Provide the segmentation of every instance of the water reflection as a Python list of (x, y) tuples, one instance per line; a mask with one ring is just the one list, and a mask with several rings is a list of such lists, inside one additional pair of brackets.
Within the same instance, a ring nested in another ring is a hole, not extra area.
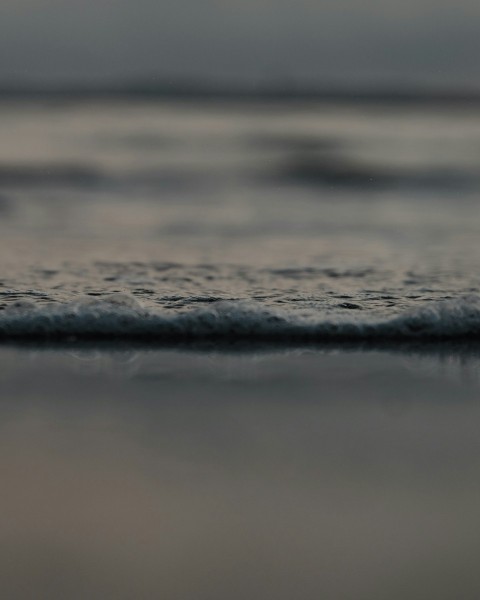
[[(172, 370), (172, 351), (174, 355), (173, 365), (177, 366), (185, 362), (197, 365), (216, 380), (234, 381), (246, 379), (256, 381), (268, 375), (270, 365), (293, 359), (321, 361), (341, 356), (346, 360), (354, 354), (375, 355), (379, 353), (397, 358), (400, 365), (413, 373), (433, 378), (443, 378), (467, 385), (480, 386), (480, 345), (474, 341), (434, 340), (436, 341), (353, 342), (310, 344), (293, 347), (245, 342), (200, 342), (188, 344), (150, 345), (144, 343), (78, 342), (71, 344), (56, 343), (53, 347), (63, 354), (65, 365), (77, 373), (101, 374), (115, 378), (154, 378)], [(45, 345), (32, 342), (30, 346), (30, 357), (41, 357)], [(351, 362), (355, 362), (354, 355)]]
[(0, 505), (0, 583), (7, 598), (137, 598), (206, 599), (280, 598), (380, 599), (476, 597), (480, 587), (476, 558), (480, 548), (478, 499), (480, 463), (478, 380), (451, 376), (451, 371), (478, 373), (478, 354), (472, 347), (470, 354), (398, 353), (300, 349), (294, 352), (200, 351), (121, 349), (117, 352), (96, 347), (77, 350), (3, 349), (0, 373), (0, 467), (3, 489)]

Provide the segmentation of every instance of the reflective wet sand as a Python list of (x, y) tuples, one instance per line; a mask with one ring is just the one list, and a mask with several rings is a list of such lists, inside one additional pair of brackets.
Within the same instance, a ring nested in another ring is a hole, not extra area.
[(342, 599), (477, 598), (480, 592), (477, 562), (480, 545), (480, 449), (479, 360), (476, 352), (339, 352), (305, 349), (271, 353), (162, 350), (43, 349), (2, 348), (0, 380), (1, 405), (0, 468), (3, 483), (0, 504), (0, 585), (3, 597), (11, 599), (103, 599), (160, 598), (188, 600), (263, 598)]

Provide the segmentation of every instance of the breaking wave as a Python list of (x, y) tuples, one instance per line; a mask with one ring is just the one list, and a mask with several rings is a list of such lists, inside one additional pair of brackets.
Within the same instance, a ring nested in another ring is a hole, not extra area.
[(20, 302), (5, 309), (0, 315), (0, 339), (30, 338), (37, 339), (142, 339), (159, 342), (170, 340), (182, 341), (211, 339), (286, 342), (305, 339), (314, 342), (352, 340), (364, 341), (395, 340), (418, 340), (464, 338), (480, 338), (480, 296), (468, 296), (441, 302), (432, 302), (419, 308), (386, 318), (358, 314), (345, 316), (334, 310), (318, 312), (310, 311), (301, 313), (267, 308), (253, 302), (221, 301), (215, 302), (204, 308), (183, 313), (171, 313), (144, 307), (134, 298), (125, 294), (115, 294), (105, 299), (90, 299), (60, 304), (37, 304), (33, 302)]

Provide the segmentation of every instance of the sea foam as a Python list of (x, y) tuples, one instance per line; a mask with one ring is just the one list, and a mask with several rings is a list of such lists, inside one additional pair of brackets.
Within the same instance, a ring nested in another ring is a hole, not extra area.
[(433, 302), (391, 317), (379, 318), (364, 312), (346, 316), (338, 311), (300, 312), (266, 308), (255, 302), (219, 301), (204, 308), (182, 313), (173, 313), (144, 307), (133, 297), (123, 294), (115, 294), (106, 298), (48, 305), (32, 302), (24, 302), (7, 308), (0, 315), (0, 338), (42, 338), (46, 339), (83, 338), (140, 338), (160, 342), (164, 340), (236, 339), (281, 341), (298, 340), (322, 341), (399, 339), (480, 338), (480, 296), (472, 295), (439, 302)]

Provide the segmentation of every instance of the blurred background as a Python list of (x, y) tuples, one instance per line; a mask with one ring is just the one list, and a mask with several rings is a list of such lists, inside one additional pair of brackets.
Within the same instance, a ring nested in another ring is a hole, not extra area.
[[(195, 279), (189, 292), (214, 297), (266, 297), (267, 290), (303, 288), (318, 309), (326, 288), (339, 287), (337, 273), (362, 273), (363, 290), (376, 289), (382, 280), (385, 294), (398, 294), (400, 308), (413, 304), (405, 298), (431, 300), (478, 287), (474, 272), (478, 257), (480, 169), (479, 5), (475, 2), (365, 0), (360, 5), (352, 0), (290, 3), (281, 0), (178, 2), (131, 1), (5, 0), (0, 7), (0, 229), (5, 261), (13, 263), (11, 282), (17, 300), (19, 265), (39, 264), (39, 272), (26, 275), (22, 288), (44, 291), (56, 284), (45, 268), (76, 281), (75, 292), (105, 290), (109, 277), (91, 261), (119, 261), (127, 275), (122, 289), (138, 291), (156, 285), (154, 275), (132, 266), (132, 261), (169, 261), (181, 264), (230, 264), (306, 268), (300, 275), (277, 270), (267, 282), (264, 273), (221, 277), (214, 291), (208, 277), (183, 276)], [(358, 300), (359, 280), (355, 274), (340, 291)], [(391, 311), (392, 302), (375, 299), (369, 306)], [(70, 267), (75, 260), (85, 263), (82, 277)]]

